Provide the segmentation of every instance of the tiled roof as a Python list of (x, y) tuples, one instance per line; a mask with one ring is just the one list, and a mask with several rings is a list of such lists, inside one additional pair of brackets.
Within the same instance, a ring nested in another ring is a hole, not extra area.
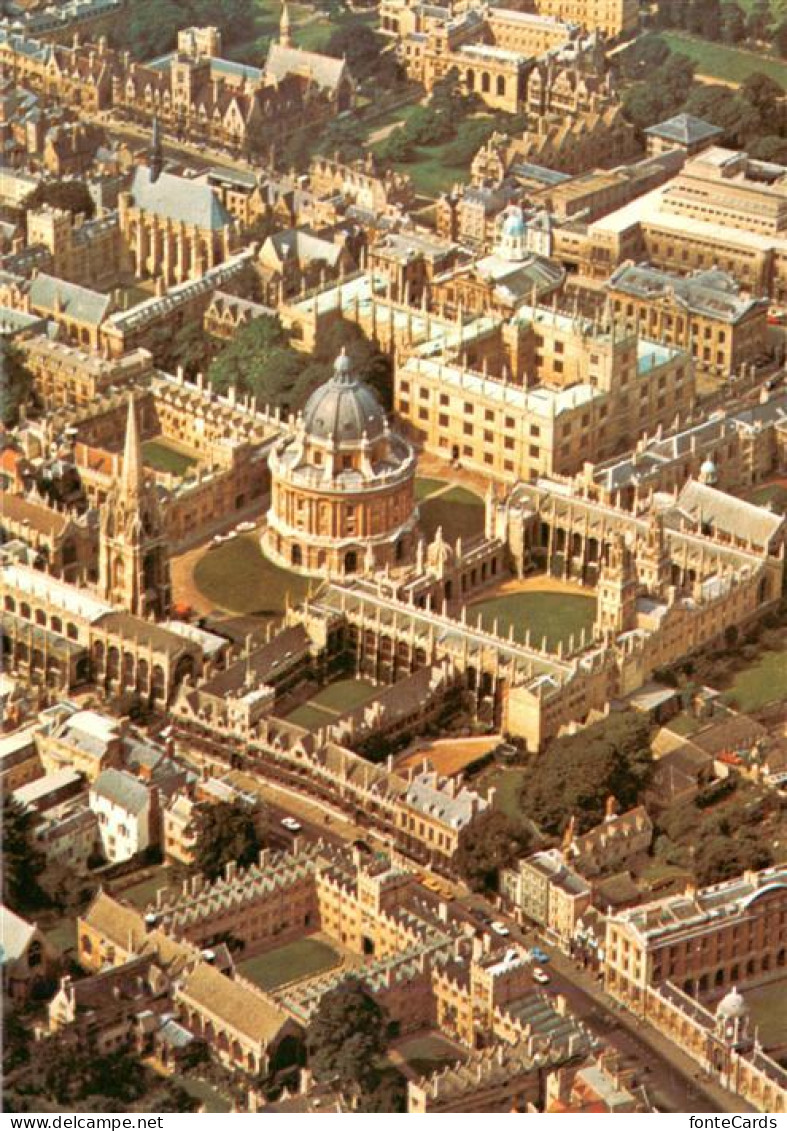
[(2, 962), (16, 961), (23, 956), (32, 939), (36, 929), (35, 925), (28, 922), (17, 915), (4, 905), (0, 905), (0, 939), (2, 943)]
[(184, 979), (180, 992), (184, 998), (221, 1020), (226, 1025), (236, 1029), (252, 1040), (266, 1047), (272, 1043), (288, 1020), (287, 1015), (259, 991), (255, 992), (248, 986), (239, 984), (206, 963), (199, 963)]

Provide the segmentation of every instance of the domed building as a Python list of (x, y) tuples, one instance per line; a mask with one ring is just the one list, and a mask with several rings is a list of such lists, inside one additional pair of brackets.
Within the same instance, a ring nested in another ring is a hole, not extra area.
[(418, 511), (414, 494), (416, 459), (412, 446), (390, 427), (385, 412), (372, 389), (354, 373), (349, 357), (343, 352), (336, 360), (333, 377), (314, 392), (290, 431), (274, 447), (269, 458), (271, 474), (271, 504), (261, 546), (272, 561), (301, 573), (322, 576), (346, 576), (404, 564), (410, 560), (418, 540)]

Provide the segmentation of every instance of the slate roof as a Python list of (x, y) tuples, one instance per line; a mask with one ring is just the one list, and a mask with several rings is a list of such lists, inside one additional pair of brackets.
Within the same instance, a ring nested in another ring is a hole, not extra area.
[(151, 181), (149, 167), (141, 166), (136, 169), (132, 183), (131, 192), (135, 205), (147, 211), (167, 219), (195, 225), (203, 229), (219, 230), (233, 223), (232, 218), (209, 185), (190, 180), (162, 171), (155, 181)]
[(755, 546), (766, 547), (785, 524), (785, 517), (769, 511), (701, 483), (691, 480), (684, 485), (676, 503), (676, 510), (687, 512), (699, 522), (710, 525), (714, 529), (742, 539), (750, 539)]
[(692, 145), (704, 140), (721, 137), (724, 130), (702, 119), (690, 114), (683, 113), (649, 127), (644, 131), (646, 135), (656, 137), (686, 145)]
[(101, 797), (122, 808), (133, 815), (137, 815), (143, 811), (149, 800), (149, 793), (147, 787), (127, 772), (109, 768), (100, 773), (91, 787), (91, 800), (93, 795)]
[(31, 306), (40, 310), (53, 311), (60, 309), (64, 315), (79, 322), (99, 326), (109, 312), (112, 301), (111, 296), (103, 294), (47, 274), (40, 273), (31, 281), (29, 293)]
[(692, 313), (700, 313), (730, 324), (737, 323), (754, 310), (768, 306), (765, 300), (743, 298), (732, 276), (718, 269), (710, 269), (685, 278), (645, 265), (624, 264), (613, 273), (609, 281), (610, 289), (646, 299), (653, 299), (672, 293), (676, 301)]

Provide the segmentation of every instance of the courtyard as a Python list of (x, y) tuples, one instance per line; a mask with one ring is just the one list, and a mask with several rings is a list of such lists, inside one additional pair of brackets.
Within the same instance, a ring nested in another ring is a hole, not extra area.
[(442, 528), (444, 539), (454, 543), (458, 537), (468, 539), (484, 534), (485, 501), (466, 487), (453, 485), (447, 481), (431, 478), (418, 478), (415, 483), (415, 491), (420, 510), (420, 526), (427, 541), (432, 541), (438, 528)]
[(572, 636), (578, 646), (582, 629), (591, 637), (596, 616), (596, 600), (594, 596), (576, 591), (576, 587), (557, 588), (553, 582), (539, 589), (539, 578), (528, 579), (521, 591), (510, 591), (516, 583), (504, 584), (500, 593), (473, 603), (468, 610), (471, 623), (480, 613), (483, 628), (491, 631), (496, 619), (498, 634), (505, 637), (513, 626), (513, 637), (523, 644), (529, 629), (531, 645), (539, 647), (545, 638), (548, 650), (555, 651), (560, 643), (567, 647)]
[(467, 1059), (467, 1051), (439, 1033), (428, 1032), (412, 1035), (395, 1042), (388, 1055), (391, 1061), (400, 1065), (413, 1078), (432, 1074), (449, 1065)]
[(341, 964), (342, 956), (328, 942), (316, 937), (307, 937), (237, 963), (238, 973), (265, 991), (271, 991), (283, 985), (319, 974)]
[(156, 471), (166, 472), (179, 477), (185, 476), (192, 468), (196, 467), (198, 460), (188, 450), (163, 437), (158, 437), (144, 442), (142, 446), (143, 458), (146, 465)]
[[(284, 613), (288, 592), (291, 603), (296, 604), (307, 595), (311, 580), (272, 563), (264, 556), (259, 543), (259, 534), (238, 536), (207, 549), (193, 567), (193, 582), (200, 594), (212, 607), (235, 615), (277, 618)], [(432, 540), (438, 527), (442, 527), (444, 537), (451, 542), (458, 537), (469, 538), (484, 533), (484, 503), (480, 497), (466, 488), (433, 478), (416, 479), (415, 491), (421, 510), (421, 527), (427, 540)], [(311, 584), (319, 584), (317, 578)]]
[(332, 723), (348, 711), (363, 705), (374, 697), (378, 689), (372, 682), (364, 679), (347, 678), (338, 680), (322, 688), (313, 696), (289, 712), (285, 717), (287, 721), (310, 730), (316, 730)]
[(194, 567), (193, 579), (196, 586), (204, 598), (218, 608), (237, 615), (252, 615), (268, 618), (279, 618), (285, 610), (288, 592), (292, 602), (296, 603), (305, 597), (309, 586), (309, 580), (286, 570), (269, 561), (262, 552), (257, 535), (238, 536), (207, 550)]

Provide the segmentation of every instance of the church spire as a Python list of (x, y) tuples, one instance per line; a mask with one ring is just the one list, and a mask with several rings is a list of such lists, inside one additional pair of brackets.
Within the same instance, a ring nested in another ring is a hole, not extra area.
[(133, 495), (138, 495), (143, 485), (143, 466), (142, 451), (139, 436), (137, 418), (133, 394), (128, 400), (128, 412), (125, 439), (122, 476), (122, 485), (123, 495), (127, 498)]
[(292, 47), (291, 24), (291, 19), (288, 4), (285, 0), (282, 7), (279, 29), (279, 45), (286, 47)]
[(163, 155), (159, 121), (156, 115), (153, 119), (148, 165), (151, 183), (155, 183), (158, 179), (163, 169)]

